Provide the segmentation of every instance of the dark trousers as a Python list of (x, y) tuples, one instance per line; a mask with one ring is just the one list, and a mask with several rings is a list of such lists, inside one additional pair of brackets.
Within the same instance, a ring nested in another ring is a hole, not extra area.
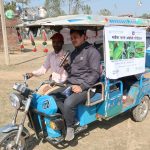
[(52, 96), (53, 96), (56, 102), (58, 107), (61, 111), (64, 116), (66, 123), (67, 127), (73, 127), (73, 126), (75, 122), (75, 118), (77, 106), (80, 104), (85, 103), (85, 102), (87, 98), (87, 91), (84, 91), (80, 93), (72, 93), (70, 96), (66, 97), (62, 92), (68, 87), (62, 87), (48, 94)]

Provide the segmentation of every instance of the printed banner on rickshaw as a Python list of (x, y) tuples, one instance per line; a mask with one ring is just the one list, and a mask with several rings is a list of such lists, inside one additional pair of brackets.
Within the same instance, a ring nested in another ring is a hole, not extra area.
[(116, 27), (112, 26), (114, 27), (105, 27), (105, 39), (106, 59), (106, 77), (110, 79), (116, 79), (122, 77), (138, 74), (143, 73), (145, 70), (145, 62), (146, 42), (146, 33), (145, 29), (141, 28), (131, 27)]

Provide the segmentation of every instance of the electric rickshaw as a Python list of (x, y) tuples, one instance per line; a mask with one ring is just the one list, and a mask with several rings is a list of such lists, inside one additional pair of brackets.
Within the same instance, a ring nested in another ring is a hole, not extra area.
[[(86, 29), (87, 40), (95, 46), (99, 51), (101, 55), (101, 60), (100, 64), (101, 72), (100, 71), (101, 77), (97, 83), (88, 89), (86, 103), (78, 106), (76, 113), (76, 117), (79, 123), (74, 126), (75, 130), (75, 135), (87, 129), (89, 124), (96, 121), (108, 120), (127, 111), (131, 111), (132, 116), (135, 121), (140, 122), (144, 120), (148, 113), (150, 105), (150, 80), (148, 76), (146, 76), (150, 71), (150, 52), (146, 48), (146, 32), (148, 32), (150, 24), (150, 20), (138, 18), (124, 17), (81, 15), (73, 15), (71, 16), (62, 16), (54, 18), (49, 18), (36, 21), (24, 25), (33, 31), (34, 27), (36, 31), (41, 29), (47, 31), (59, 32), (63, 34), (65, 40), (64, 49), (72, 51), (73, 47), (71, 43), (69, 33), (70, 29)], [(37, 93), (38, 88), (45, 83), (50, 83), (53, 81), (44, 81), (39, 87), (34, 90), (29, 88), (28, 83), (27, 85), (28, 76), (24, 75), (24, 83), (15, 83), (13, 87), (14, 92), (10, 94), (10, 101), (15, 110), (15, 112), (11, 123), (0, 128), (0, 147), (4, 149), (27, 149), (28, 139), (30, 135), (24, 124), (27, 117), (29, 122), (28, 125), (35, 133), (37, 139), (43, 139), (51, 143), (56, 145), (64, 141), (64, 139), (66, 132), (66, 127), (64, 118), (58, 108), (54, 98), (49, 95), (41, 95)], [(20, 111), (23, 112), (22, 118), (20, 123), (17, 123), (16, 119)], [(58, 86), (62, 86), (61, 84), (53, 83)], [(92, 92), (93, 96), (90, 96)]]

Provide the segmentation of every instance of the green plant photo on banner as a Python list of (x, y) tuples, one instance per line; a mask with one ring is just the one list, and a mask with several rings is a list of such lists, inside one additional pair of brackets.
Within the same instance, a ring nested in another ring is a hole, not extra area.
[(126, 41), (109, 41), (109, 46), (110, 60), (117, 60), (124, 59), (139, 58), (143, 58), (144, 56), (144, 52), (145, 46), (144, 42)]

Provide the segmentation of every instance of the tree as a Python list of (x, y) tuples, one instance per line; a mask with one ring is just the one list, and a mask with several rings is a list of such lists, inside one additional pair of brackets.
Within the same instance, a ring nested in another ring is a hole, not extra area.
[(97, 14), (105, 16), (110, 16), (111, 14), (111, 12), (107, 9), (101, 9), (99, 13)]
[(10, 9), (14, 11), (15, 11), (16, 7), (16, 2), (14, 1), (10, 1), (12, 2), (5, 2), (4, 5), (4, 9), (5, 11)]
[(91, 7), (87, 4), (85, 4), (85, 1), (91, 1), (89, 0), (69, 0), (69, 11), (70, 9), (69, 14), (77, 14), (81, 13), (88, 14), (92, 14), (92, 12)]
[(55, 17), (60, 15), (64, 15), (65, 13), (61, 8), (62, 0), (45, 0), (45, 4), (44, 5), (47, 10), (48, 16)]
[(65, 15), (65, 11), (62, 8), (63, 5), (68, 5), (68, 10), (67, 14), (78, 14), (83, 12), (85, 14), (90, 14), (92, 13), (91, 8), (89, 5), (84, 5), (85, 0), (66, 0), (68, 1), (64, 0), (45, 0), (45, 4), (44, 5), (47, 10), (48, 16), (52, 16), (53, 17), (61, 15)]
[(72, 10), (72, 14), (79, 14), (79, 13), (82, 9), (83, 4), (82, 6), (83, 2), (82, 0), (75, 0), (73, 4), (74, 4)]
[(90, 6), (86, 4), (86, 6), (85, 4), (82, 8), (83, 13), (86, 14), (92, 14), (92, 11)]
[(68, 0), (68, 5), (69, 9), (68, 14), (71, 14), (71, 8), (73, 1), (74, 0)]
[(150, 14), (146, 13), (145, 13), (140, 17), (146, 19), (150, 19)]

